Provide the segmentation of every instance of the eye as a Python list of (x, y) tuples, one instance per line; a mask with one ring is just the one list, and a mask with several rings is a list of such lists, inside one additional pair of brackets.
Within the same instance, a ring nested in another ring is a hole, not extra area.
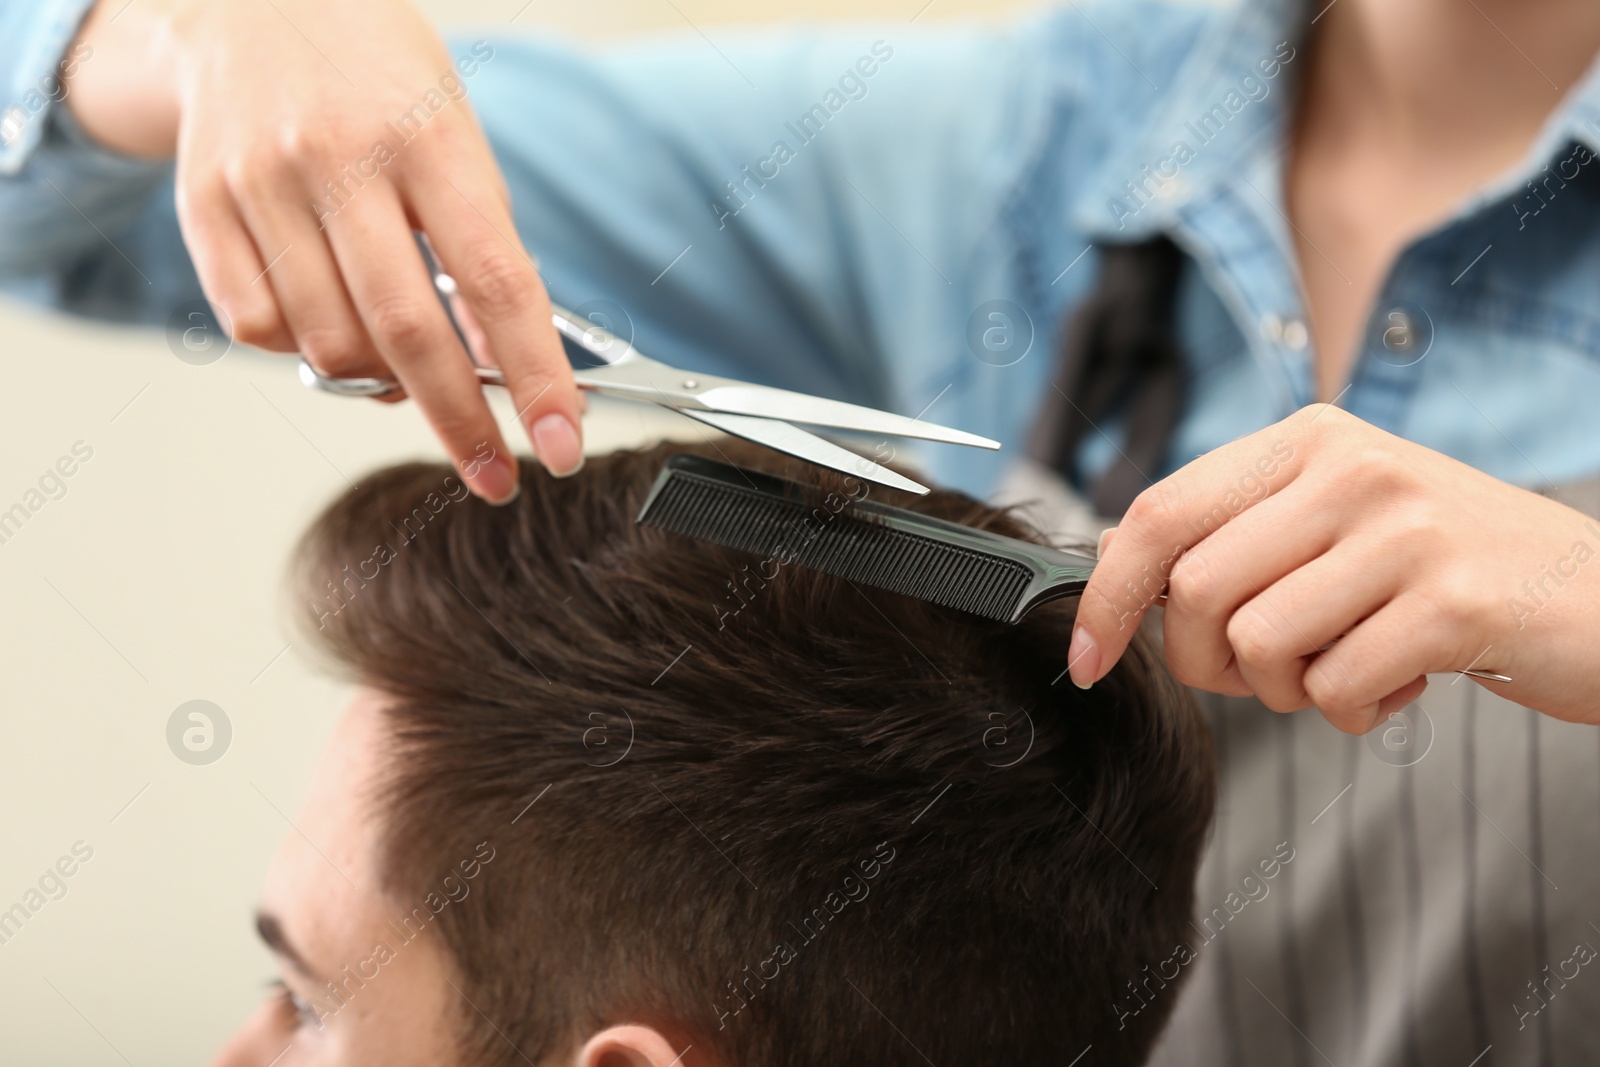
[(314, 1005), (297, 994), (280, 978), (272, 983), (274, 998), (278, 1003), (283, 1014), (294, 1019), (294, 1029), (322, 1029), (322, 1016)]

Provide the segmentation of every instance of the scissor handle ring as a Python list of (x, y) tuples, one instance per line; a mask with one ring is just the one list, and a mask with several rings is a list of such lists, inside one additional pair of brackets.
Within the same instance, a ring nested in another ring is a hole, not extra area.
[(379, 397), (391, 394), (400, 388), (398, 382), (388, 379), (370, 377), (338, 378), (324, 374), (303, 357), (299, 361), (298, 373), (301, 383), (306, 386), (336, 395), (354, 397)]
[[(299, 378), (303, 385), (339, 396), (376, 398), (393, 394), (401, 389), (400, 383), (392, 379), (371, 377), (337, 378), (324, 374), (302, 357), (299, 363)], [(475, 365), (473, 369), (483, 384), (504, 385), (504, 377), (499, 367)]]

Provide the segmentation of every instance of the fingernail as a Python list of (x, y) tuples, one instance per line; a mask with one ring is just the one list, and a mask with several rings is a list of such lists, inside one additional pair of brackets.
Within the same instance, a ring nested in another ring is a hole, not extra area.
[(471, 480), (472, 487), (479, 496), (495, 506), (503, 506), (512, 502), (520, 495), (520, 485), (512, 469), (510, 461), (504, 455), (496, 455), (493, 459), (482, 465)]
[(557, 477), (568, 477), (578, 472), (583, 467), (584, 459), (577, 429), (570, 419), (558, 413), (548, 413), (534, 423), (530, 435), (539, 459), (551, 474)]
[(1088, 689), (1096, 678), (1100, 667), (1100, 657), (1098, 648), (1093, 638), (1085, 628), (1080, 626), (1075, 628), (1068, 652), (1069, 668), (1073, 682), (1081, 689)]
[(1117, 527), (1110, 527), (1101, 532), (1098, 539), (1096, 553), (1096, 559), (1103, 558), (1107, 547), (1112, 537), (1116, 531)]

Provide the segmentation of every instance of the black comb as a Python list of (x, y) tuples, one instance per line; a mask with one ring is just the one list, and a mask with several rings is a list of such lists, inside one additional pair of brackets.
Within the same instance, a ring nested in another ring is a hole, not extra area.
[(1009, 623), (1017, 623), (1036, 605), (1058, 597), (1081, 593), (1094, 566), (1093, 559), (866, 500), (860, 500), (689, 454), (668, 457), (636, 520), (638, 525), (664, 530), (786, 564), (791, 563), (840, 578)]

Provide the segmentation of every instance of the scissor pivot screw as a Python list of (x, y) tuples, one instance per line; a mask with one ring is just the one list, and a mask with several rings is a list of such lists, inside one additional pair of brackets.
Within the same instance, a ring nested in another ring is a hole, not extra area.
[(693, 389), (698, 387), (698, 380), (691, 378), (685, 380), (683, 383), (683, 387), (687, 389)]

